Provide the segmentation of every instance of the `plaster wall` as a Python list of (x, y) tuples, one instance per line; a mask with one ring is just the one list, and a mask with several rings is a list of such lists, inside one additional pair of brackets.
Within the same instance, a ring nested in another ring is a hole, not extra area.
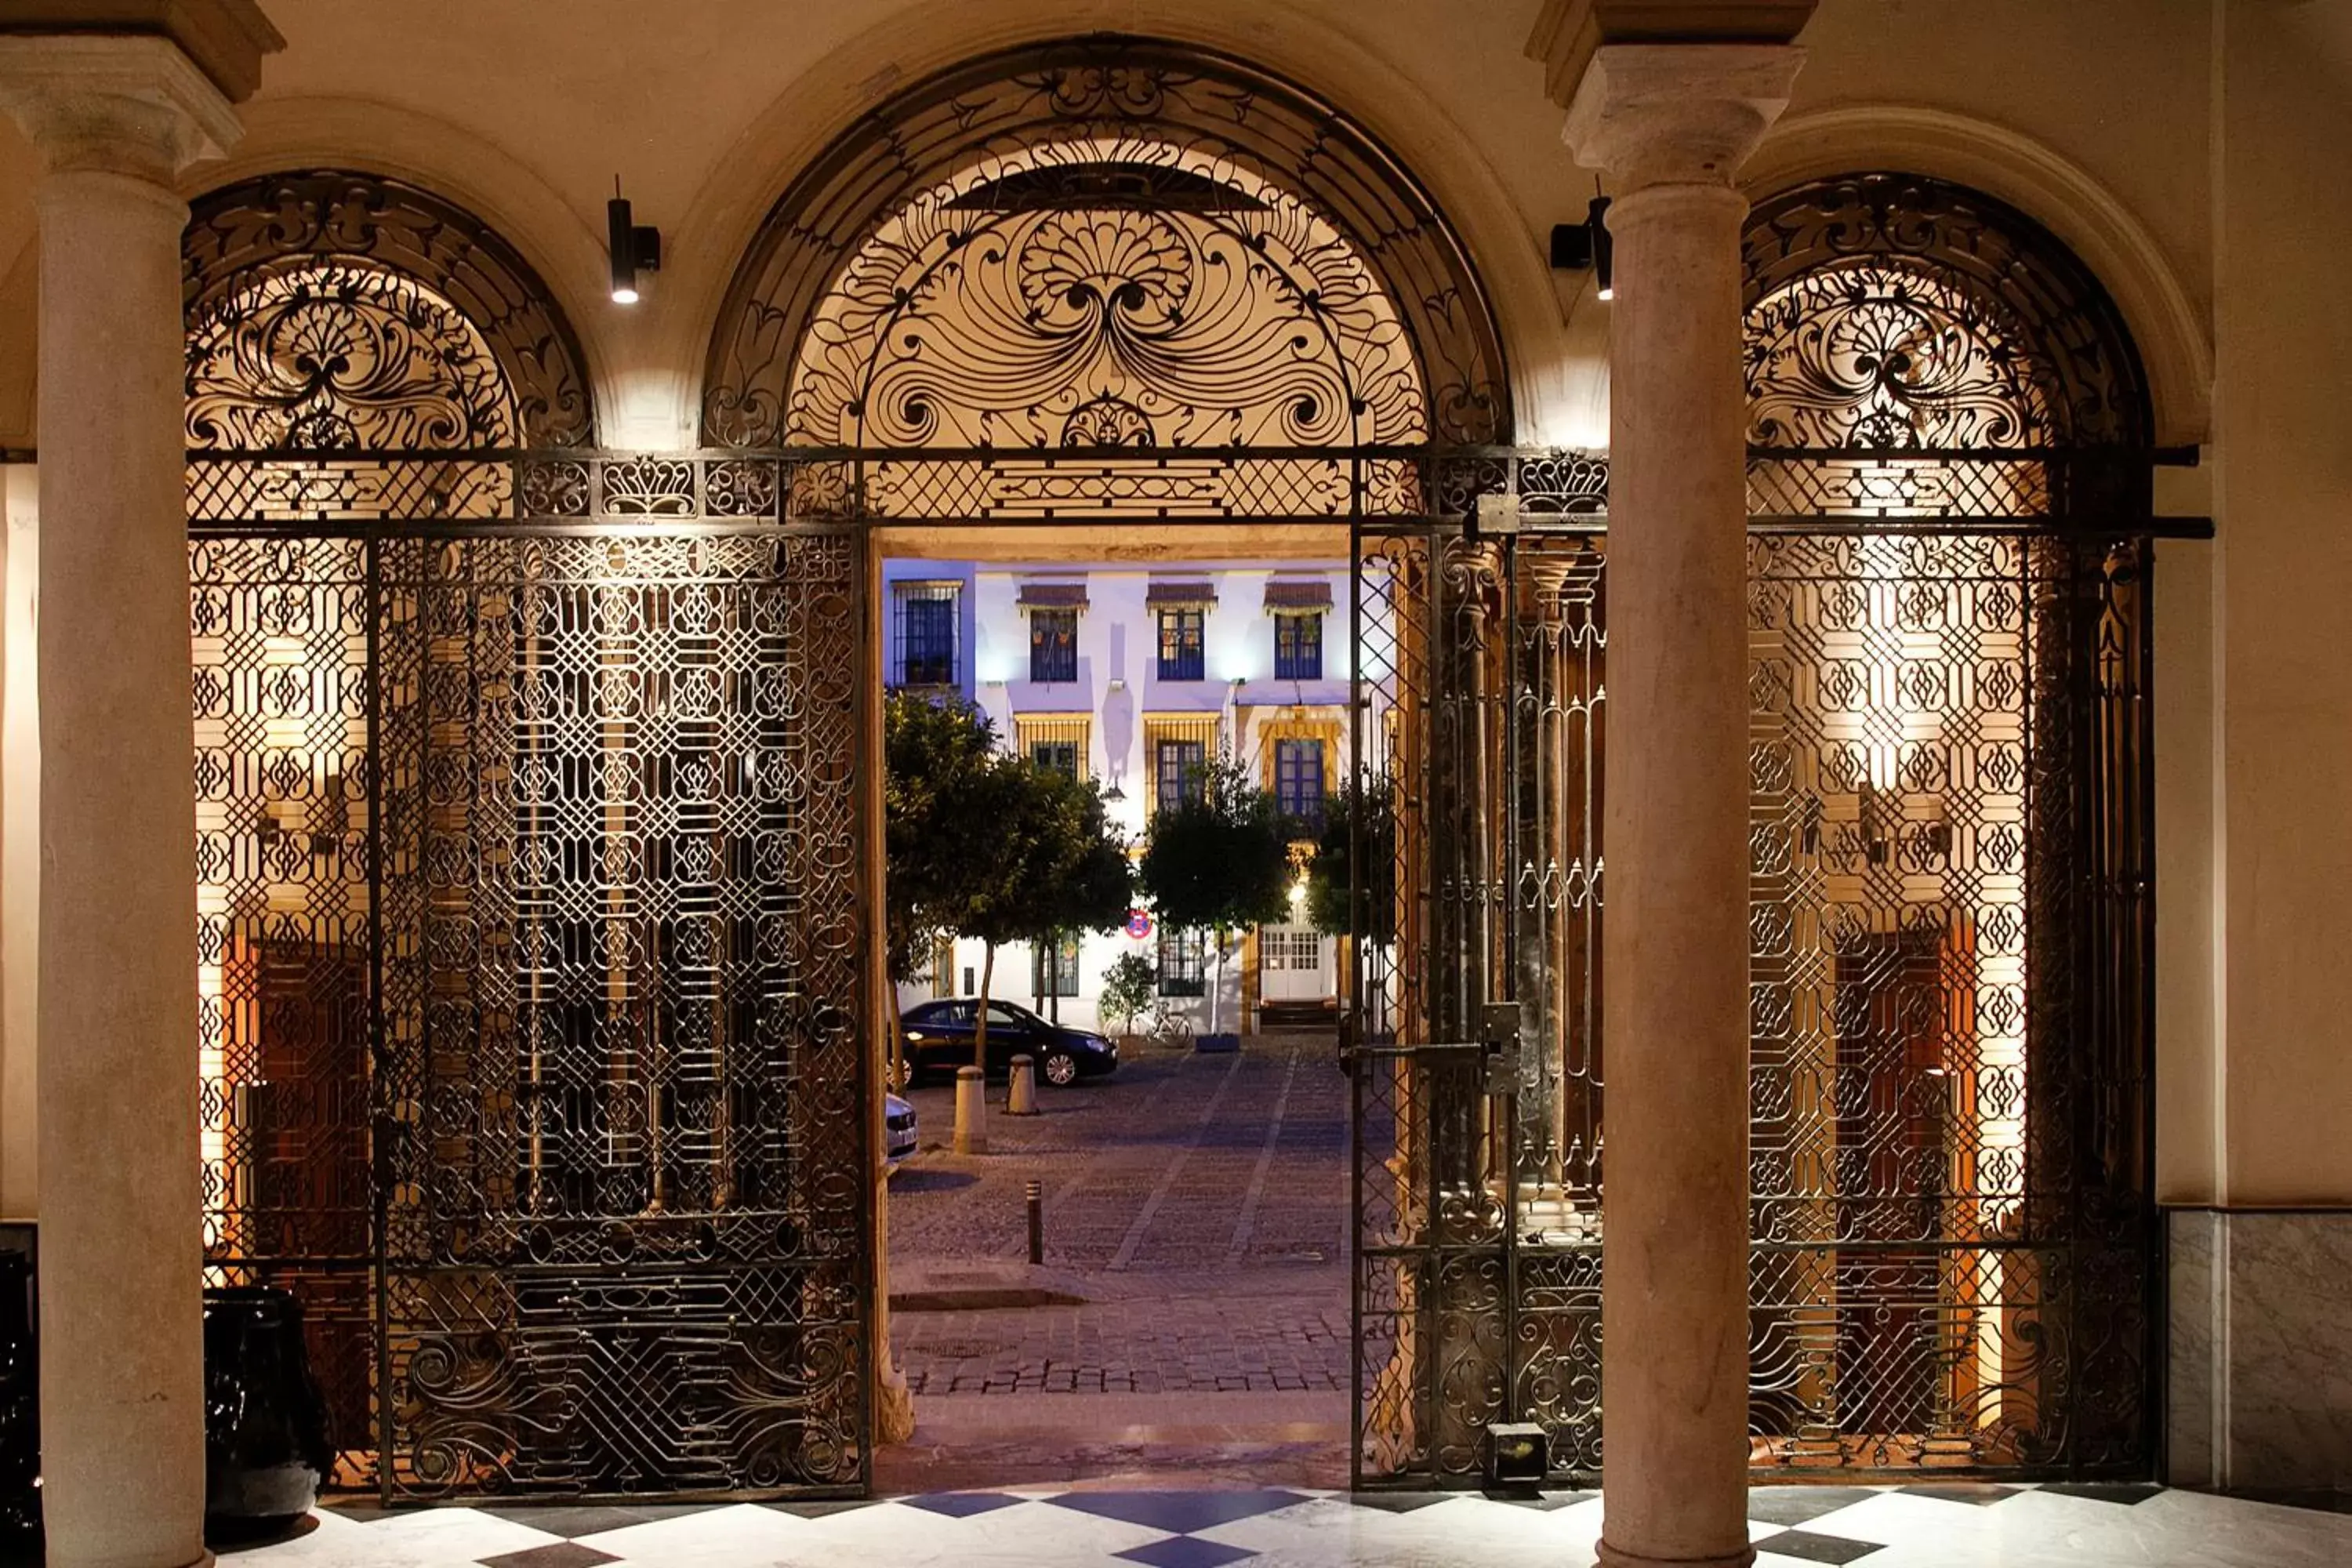
[(2218, 1077), (2218, 1149), (2210, 1201), (2232, 1205), (2352, 1205), (2352, 966), (2345, 963), (2346, 888), (2352, 885), (2352, 680), (2347, 680), (2343, 591), (2352, 575), (2352, 531), (2345, 525), (2352, 458), (2341, 420), (2352, 399), (2352, 314), (2344, 308), (2341, 258), (2352, 249), (2352, 188), (2340, 176), (2352, 123), (2343, 71), (2352, 64), (2352, 17), (2344, 7), (2225, 0), (2214, 157), (2217, 173), (2216, 687), (2221, 729), (2220, 841), (2223, 850), (2221, 1016), (2226, 1051)]

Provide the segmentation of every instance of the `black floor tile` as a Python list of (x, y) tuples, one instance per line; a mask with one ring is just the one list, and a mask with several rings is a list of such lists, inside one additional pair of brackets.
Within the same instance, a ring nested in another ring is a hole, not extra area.
[(1904, 1495), (1978, 1506), (1990, 1506), (2018, 1494), (2021, 1489), (1987, 1483), (1929, 1483), (1904, 1486), (1896, 1489)]
[(650, 1504), (512, 1506), (486, 1508), (479, 1510), (508, 1521), (572, 1540), (587, 1535), (706, 1511), (716, 1504)]
[(2051, 1483), (2039, 1489), (2052, 1494), (2129, 1506), (2134, 1506), (2159, 1494), (2166, 1489), (2151, 1484), (2111, 1483)]
[(616, 1556), (582, 1545), (575, 1542), (566, 1541), (480, 1560), (483, 1568), (593, 1568), (597, 1565), (620, 1561)]
[(809, 1519), (817, 1519), (873, 1507), (880, 1500), (867, 1499), (838, 1499), (823, 1500), (795, 1501), (773, 1501), (761, 1505), (772, 1510)]
[(1279, 1489), (1248, 1491), (1181, 1492), (1178, 1491), (1110, 1491), (1066, 1493), (1049, 1500), (1055, 1506), (1180, 1534), (1188, 1533), (1265, 1514), (1308, 1500), (1303, 1494)]
[(902, 1504), (952, 1518), (969, 1518), (1014, 1505), (1024, 1500), (989, 1492), (953, 1492), (923, 1495), (896, 1500)]
[(1405, 1514), (1444, 1501), (1463, 1494), (1444, 1491), (1360, 1491), (1349, 1494), (1348, 1500), (1352, 1506), (1380, 1510), (1394, 1514)]
[(1489, 1492), (1482, 1494), (1489, 1500), (1546, 1512), (1553, 1511), (1590, 1500), (1601, 1494), (1593, 1491), (1577, 1490), (1548, 1490), (1534, 1494), (1505, 1492)]
[(1874, 1488), (1791, 1485), (1749, 1489), (1746, 1517), (1753, 1521), (1795, 1527), (1876, 1496)]
[(1843, 1564), (1859, 1561), (1882, 1549), (1882, 1544), (1793, 1529), (1754, 1541), (1757, 1552), (1826, 1564)]
[(1113, 1554), (1118, 1558), (1147, 1565), (1147, 1568), (1219, 1568), (1259, 1555), (1253, 1551), (1187, 1536), (1175, 1536)]

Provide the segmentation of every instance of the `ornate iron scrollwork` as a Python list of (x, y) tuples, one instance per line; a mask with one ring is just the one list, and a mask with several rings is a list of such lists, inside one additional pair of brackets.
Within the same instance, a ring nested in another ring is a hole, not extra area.
[(264, 174), (197, 197), (183, 242), (184, 309), (191, 334), (189, 429), (192, 446), (250, 449), (264, 440), (303, 448), (572, 447), (593, 441), (593, 408), (580, 344), (541, 279), (512, 245), (469, 213), (397, 179), (329, 170)]
[[(1069, 417), (1105, 392), (1121, 397), (1163, 446), (1263, 442), (1329, 445), (1393, 439), (1485, 443), (1507, 437), (1511, 413), (1496, 332), (1467, 257), (1425, 194), (1370, 136), (1334, 107), (1240, 61), (1152, 40), (1102, 37), (1012, 51), (931, 79), (863, 121), (780, 198), (732, 282), (708, 361), (703, 436), (713, 445), (758, 448), (799, 440), (895, 445), (1058, 442)], [(908, 317), (931, 347), (920, 363), (876, 334)], [(957, 437), (950, 408), (968, 406), (1003, 420)], [(1087, 378), (1109, 368), (1129, 391)]]

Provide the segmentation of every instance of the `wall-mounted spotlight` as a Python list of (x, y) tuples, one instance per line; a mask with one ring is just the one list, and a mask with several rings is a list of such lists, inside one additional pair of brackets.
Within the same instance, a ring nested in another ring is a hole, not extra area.
[(661, 262), (660, 233), (655, 226), (634, 225), (631, 204), (619, 195), (619, 180), (615, 179), (615, 195), (608, 203), (608, 243), (611, 276), (611, 297), (616, 304), (634, 304), (639, 300), (638, 275), (641, 271), (658, 271)]
[(1598, 195), (1589, 203), (1587, 218), (1583, 223), (1555, 225), (1550, 235), (1550, 266), (1558, 270), (1592, 270), (1595, 275), (1597, 298), (1605, 301), (1613, 299), (1613, 240), (1605, 224), (1605, 215), (1611, 204), (1608, 196)]

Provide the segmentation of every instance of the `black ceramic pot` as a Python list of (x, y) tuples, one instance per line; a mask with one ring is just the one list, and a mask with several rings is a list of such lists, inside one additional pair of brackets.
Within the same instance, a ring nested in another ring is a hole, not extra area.
[(275, 1287), (211, 1288), (205, 1292), (204, 1331), (206, 1394), (207, 1536), (216, 1539), (247, 1539), (286, 1530), (310, 1511), (332, 1464), (323, 1397), (309, 1369), (300, 1305), (290, 1292)]
[(39, 1490), (38, 1371), (31, 1310), (30, 1258), (23, 1252), (0, 1251), (0, 1553), (21, 1549), (39, 1537), (41, 1524)]

